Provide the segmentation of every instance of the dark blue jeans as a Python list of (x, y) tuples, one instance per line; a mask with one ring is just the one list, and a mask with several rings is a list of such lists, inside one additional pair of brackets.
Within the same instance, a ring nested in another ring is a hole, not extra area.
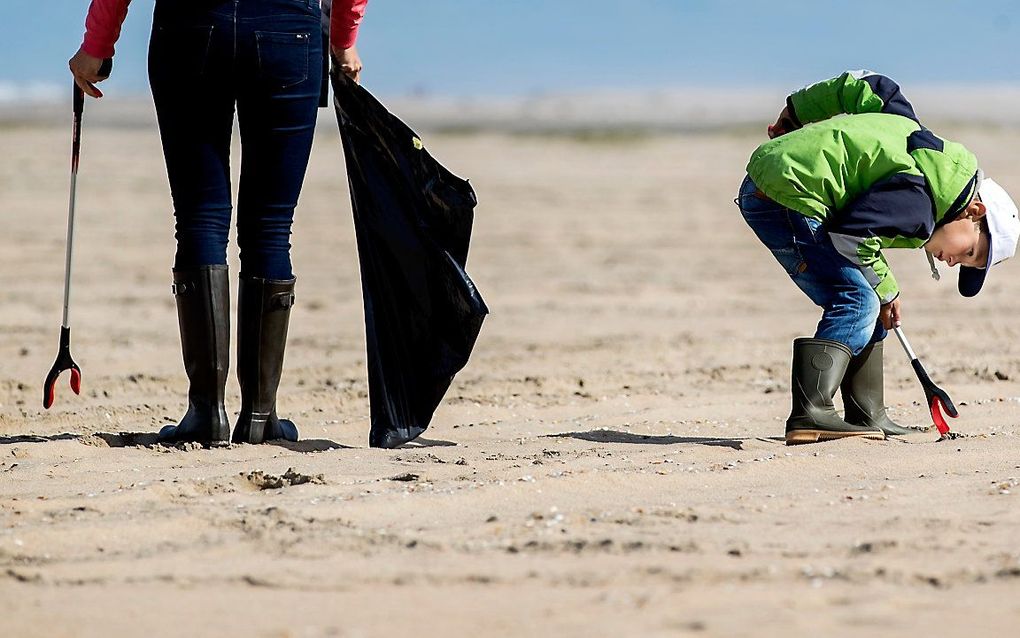
[(149, 54), (149, 74), (174, 206), (177, 246), (175, 270), (225, 263), (232, 206), (229, 162), (235, 103), (241, 140), (241, 165), (237, 209), (237, 237), (243, 275), (273, 279), (291, 279), (290, 231), (310, 152), (319, 98), (322, 51), (319, 0), (156, 0)]
[(823, 312), (814, 337), (844, 343), (856, 356), (870, 343), (884, 339), (888, 333), (879, 321), (880, 300), (858, 267), (840, 254), (819, 222), (762, 197), (753, 181), (748, 176), (742, 184), (736, 201), (746, 222), (795, 283)]

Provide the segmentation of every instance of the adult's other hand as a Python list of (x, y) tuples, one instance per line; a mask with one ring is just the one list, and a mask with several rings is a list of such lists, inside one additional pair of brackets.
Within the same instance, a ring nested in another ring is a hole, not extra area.
[(333, 55), (342, 72), (356, 82), (359, 82), (362, 69), (362, 62), (355, 46), (345, 49), (332, 48)]

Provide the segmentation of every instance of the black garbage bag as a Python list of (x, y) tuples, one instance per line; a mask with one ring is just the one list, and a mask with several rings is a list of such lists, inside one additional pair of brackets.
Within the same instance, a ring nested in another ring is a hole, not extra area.
[(366, 90), (338, 71), (331, 74), (336, 112), (347, 166), (361, 271), (366, 323), (371, 425), (369, 444), (373, 447), (392, 448), (422, 435), (457, 372), (466, 365), (488, 309), (465, 270), (476, 197), (469, 183), (448, 171), (425, 150), (417, 134), (389, 112)]

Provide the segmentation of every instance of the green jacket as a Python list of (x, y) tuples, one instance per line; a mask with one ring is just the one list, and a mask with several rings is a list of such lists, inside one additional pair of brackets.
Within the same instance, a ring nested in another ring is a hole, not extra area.
[(836, 249), (860, 268), (884, 304), (896, 298), (900, 290), (880, 249), (895, 247), (917, 248), (924, 244), (938, 226), (955, 218), (972, 199), (978, 184), (976, 157), (961, 145), (938, 137), (920, 124), (909, 102), (902, 95), (898, 85), (887, 77), (867, 71), (849, 71), (836, 78), (811, 85), (788, 96), (789, 112), (800, 128), (759, 146), (748, 161), (747, 172), (760, 190), (773, 201), (822, 222)]

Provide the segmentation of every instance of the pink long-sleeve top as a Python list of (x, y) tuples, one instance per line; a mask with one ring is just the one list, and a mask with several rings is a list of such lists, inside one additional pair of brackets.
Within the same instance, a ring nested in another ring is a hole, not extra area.
[[(122, 24), (127, 14), (130, 0), (92, 0), (85, 23), (86, 28), (82, 48), (87, 54), (100, 58), (108, 58), (113, 56), (115, 43), (119, 38)], [(334, 0), (330, 17), (330, 43), (334, 48), (345, 49), (354, 46), (359, 28), (368, 0)]]

